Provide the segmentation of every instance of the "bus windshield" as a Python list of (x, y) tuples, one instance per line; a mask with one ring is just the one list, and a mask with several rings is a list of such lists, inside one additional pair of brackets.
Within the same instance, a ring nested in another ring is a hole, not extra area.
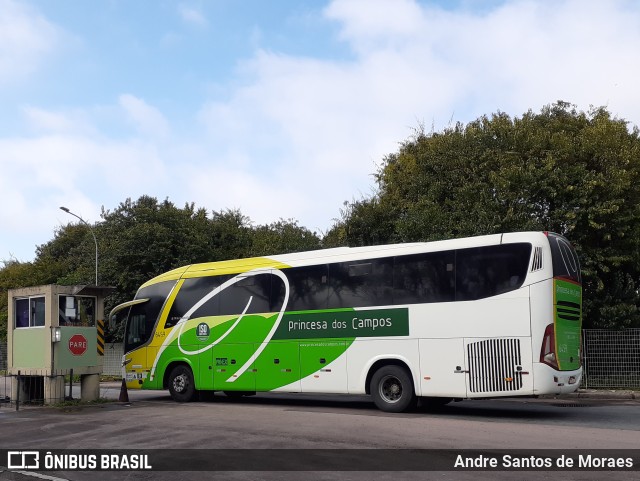
[(140, 289), (136, 295), (135, 299), (148, 299), (148, 301), (133, 305), (129, 309), (126, 325), (124, 353), (126, 353), (146, 343), (150, 338), (154, 330), (155, 325), (164, 304), (176, 281), (168, 281), (156, 284)]
[(553, 274), (554, 278), (559, 278), (575, 282), (581, 284), (580, 266), (576, 252), (572, 245), (563, 237), (557, 234), (547, 233), (548, 236), (552, 254)]

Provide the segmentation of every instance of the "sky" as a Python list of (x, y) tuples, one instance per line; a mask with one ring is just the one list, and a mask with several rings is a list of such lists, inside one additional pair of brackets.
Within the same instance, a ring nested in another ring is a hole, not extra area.
[(36, 247), (50, 241), (59, 227), (78, 220), (58, 208), (65, 206), (91, 224), (99, 221), (102, 208), (113, 210), (126, 199), (149, 195), (181, 206), (192, 202), (210, 212), (237, 208), (257, 225), (290, 218), (321, 235), (339, 218), (344, 202), (370, 196), (375, 190), (374, 175), (384, 160), (421, 126), (436, 131), (500, 111), (516, 117), (562, 99), (584, 110), (601, 105), (633, 126), (640, 124), (640, 0), (269, 0), (95, 0), (0, 0), (0, 261), (33, 261)]

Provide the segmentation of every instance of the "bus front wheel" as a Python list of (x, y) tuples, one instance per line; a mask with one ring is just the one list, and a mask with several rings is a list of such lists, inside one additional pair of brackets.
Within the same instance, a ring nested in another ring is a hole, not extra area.
[(373, 400), (377, 407), (383, 411), (397, 413), (406, 411), (414, 407), (416, 403), (416, 399), (410, 374), (402, 367), (395, 365), (388, 365), (382, 367), (375, 372), (371, 379), (370, 390)]
[(181, 364), (173, 368), (170, 375), (168, 383), (169, 391), (173, 399), (178, 402), (188, 402), (194, 399), (196, 391), (192, 372), (189, 367)]

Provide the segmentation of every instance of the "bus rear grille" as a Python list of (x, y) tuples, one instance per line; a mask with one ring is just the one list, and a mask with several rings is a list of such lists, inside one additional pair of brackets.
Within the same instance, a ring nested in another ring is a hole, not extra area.
[(470, 392), (501, 392), (516, 391), (522, 388), (522, 371), (517, 369), (521, 367), (521, 358), (520, 339), (493, 339), (468, 344), (469, 388)]

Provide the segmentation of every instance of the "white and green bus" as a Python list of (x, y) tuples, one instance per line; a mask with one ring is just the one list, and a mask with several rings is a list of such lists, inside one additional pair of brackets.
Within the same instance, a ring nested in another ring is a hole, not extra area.
[(141, 286), (134, 299), (115, 308), (112, 315), (126, 322), (123, 365), (128, 389), (168, 389), (177, 402), (194, 400), (199, 391), (222, 391), (229, 396), (269, 391), (284, 392), (369, 394), (383, 411), (400, 412), (411, 408), (420, 396), (434, 403), (445, 403), (454, 399), (572, 393), (581, 381), (580, 340), (582, 313), (581, 269), (574, 249), (563, 236), (544, 232), (520, 232), (434, 242), (331, 249), (191, 265), (162, 274)]

